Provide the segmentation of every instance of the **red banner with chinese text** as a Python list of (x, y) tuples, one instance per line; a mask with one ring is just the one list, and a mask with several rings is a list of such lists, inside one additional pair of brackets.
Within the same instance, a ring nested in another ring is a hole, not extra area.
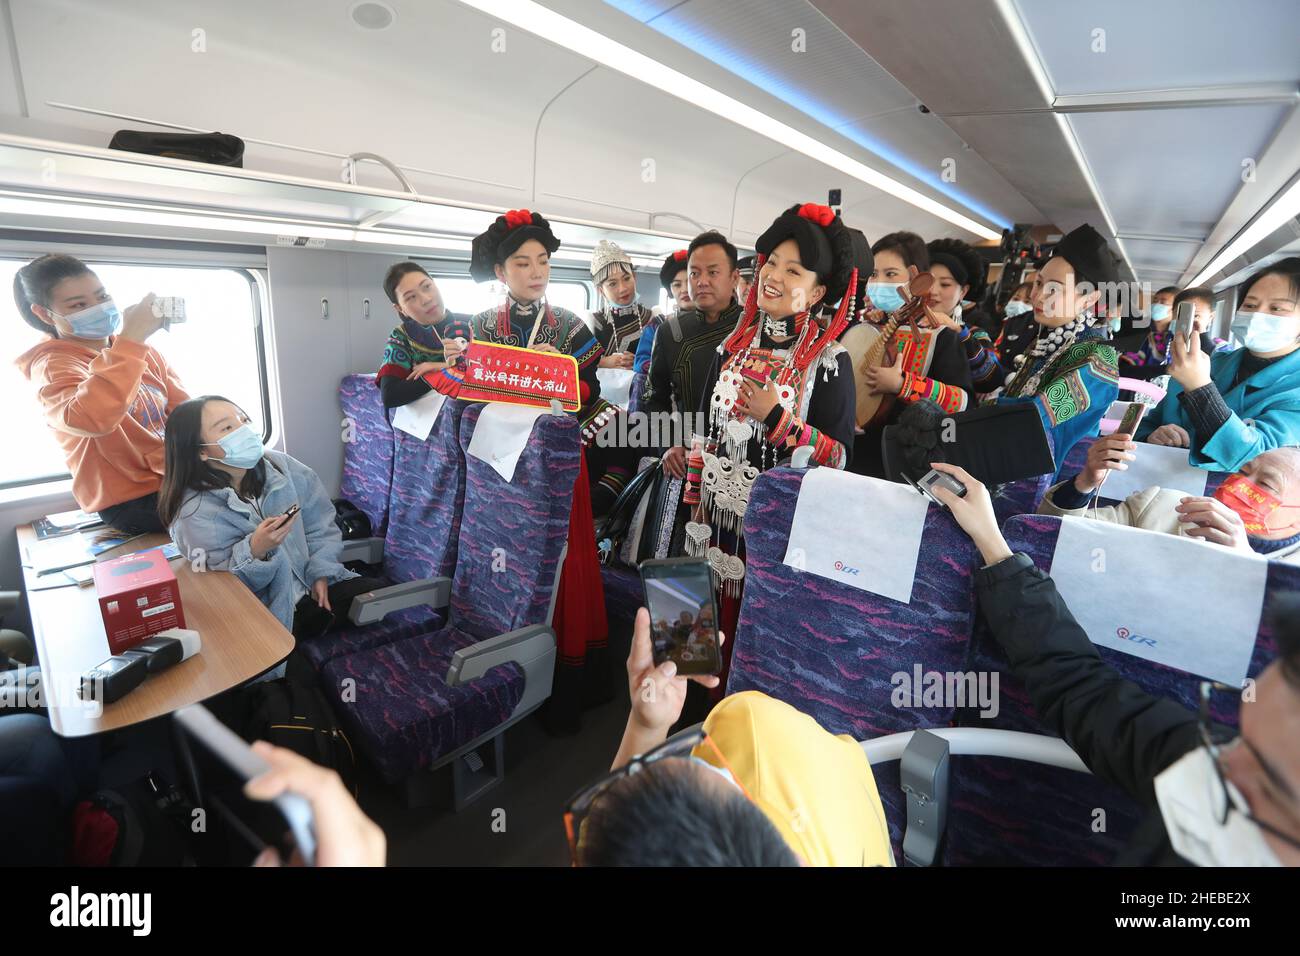
[(480, 341), (470, 341), (462, 361), (439, 372), (426, 374), (424, 378), (433, 388), (453, 398), (479, 402), (498, 402), (548, 408), (552, 400), (559, 400), (565, 411), (576, 412), (580, 406), (578, 368), (576, 360), (571, 355), (543, 352)]

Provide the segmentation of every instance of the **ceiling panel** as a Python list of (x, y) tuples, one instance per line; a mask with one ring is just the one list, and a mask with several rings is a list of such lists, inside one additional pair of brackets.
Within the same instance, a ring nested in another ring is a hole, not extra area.
[(1258, 160), (1290, 108), (1277, 105), (1248, 106), (1074, 114), (1069, 118), (1120, 232), (1206, 237), (1242, 184), (1243, 159)]
[(880, 116), (853, 125), (844, 132), (853, 139), (859, 134), (876, 141), (896, 144), (899, 149), (907, 149), (913, 165), (924, 168), (937, 179), (949, 174), (954, 178), (947, 188), (966, 196), (979, 196), (985, 208), (998, 210), (1000, 219), (1008, 223), (1038, 221), (1042, 214), (977, 151), (964, 142), (960, 135), (939, 117), (909, 110)]
[[(819, 10), (853, 41), (932, 110), (939, 114), (993, 109), (1010, 110), (1036, 108), (1044, 105), (1032, 73), (1016, 50), (994, 0), (829, 0), (812, 0)], [(969, 66), (978, 65), (978, 81), (972, 83)]]
[(842, 176), (801, 155), (787, 153), (753, 171), (744, 181), (737, 197), (735, 235), (738, 241), (751, 244), (780, 212), (796, 202), (824, 201), (829, 188), (843, 186), (843, 216), (846, 223), (861, 230), (873, 241), (888, 232), (903, 229), (914, 231), (927, 238), (956, 235), (971, 241), (974, 237), (957, 229), (948, 222), (884, 193), (853, 181), (845, 182)]
[(1181, 274), (1201, 244), (1199, 240), (1175, 242), (1125, 238), (1123, 243), (1141, 279), (1146, 273), (1158, 270), (1172, 271)]
[[(1127, 0), (1015, 0), (1016, 6), (1041, 57), (1056, 93), (1061, 95), (1275, 82), (1293, 83), (1300, 79), (1300, 4), (1293, 0), (1144, 0), (1140, 4)], [(1104, 52), (1094, 52), (1095, 30), (1104, 30)]]
[[(588, 217), (649, 226), (650, 213), (676, 213), (698, 222), (705, 228), (729, 229), (736, 183), (747, 169), (784, 151), (780, 145), (627, 77), (602, 68), (583, 78), (551, 107), (542, 123), (538, 143), (538, 207), (543, 209), (559, 200), (595, 200), (582, 206)], [(685, 221), (664, 218), (660, 226), (671, 232), (698, 232)], [(660, 121), (648, 129), (647, 115)], [(638, 110), (626, 108), (635, 100)]]

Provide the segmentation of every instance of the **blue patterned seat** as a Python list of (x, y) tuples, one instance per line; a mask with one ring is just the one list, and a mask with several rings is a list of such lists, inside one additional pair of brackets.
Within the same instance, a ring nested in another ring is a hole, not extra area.
[(1049, 474), (1023, 479), (1005, 484), (991, 490), (993, 508), (999, 524), (1003, 524), (1010, 518), (1018, 515), (1035, 513), (1045, 495), (1054, 482), (1054, 475)]
[[(1146, 811), (1119, 789), (1101, 780), (1058, 769), (987, 758), (961, 757), (954, 764), (945, 861), (951, 864), (992, 863), (1020, 865), (1103, 865), (1112, 861)], [(978, 719), (959, 714), (960, 724), (1051, 734), (1037, 718), (1024, 686), (1010, 673), (1004, 653), (982, 624), (972, 642), (969, 670), (1000, 672), (1000, 711), (994, 719)], [(1199, 679), (1180, 671), (1099, 646), (1100, 656), (1125, 678), (1147, 690), (1196, 710)], [(1011, 550), (1026, 553), (1043, 571), (1050, 571), (1062, 518), (1027, 515), (1010, 520), (1003, 531)], [(1264, 613), (1248, 673), (1255, 676), (1277, 653), (1268, 618), (1274, 603), (1283, 592), (1300, 590), (1300, 567), (1270, 562)], [(1104, 833), (1093, 830), (1094, 812), (1098, 808), (1106, 810)], [(1221, 712), (1213, 716), (1227, 725), (1236, 725), (1236, 712)]]
[[(394, 430), (394, 455), (391, 463), (392, 481), (382, 569), (385, 577), (394, 583), (451, 576), (456, 566), (461, 511), (464, 503), (464, 457), (458, 436), (465, 403), (449, 399), (445, 402), (426, 441), (405, 432)], [(300, 652), (319, 672), (329, 660), (440, 628), (445, 622), (445, 613), (426, 605), (395, 611), (377, 623), (343, 628), (300, 645)]]
[[(453, 685), (448, 683), (448, 668), (454, 652), (533, 625), (549, 626), (561, 557), (567, 541), (573, 486), (578, 474), (580, 448), (577, 421), (570, 416), (540, 416), (509, 483), (479, 458), (464, 455), (465, 488), (448, 626), (330, 661), (324, 668), (325, 684), (339, 688), (347, 677), (355, 681), (355, 701), (341, 707), (342, 718), (354, 740), (389, 782), (397, 782), (420, 770), (435, 768), (463, 751), (483, 745), (546, 698), (554, 665), (554, 636), (545, 674), (512, 661), (491, 667), (479, 678)], [(484, 406), (474, 405), (464, 410), (458, 441), (464, 454)]]
[(637, 611), (644, 603), (644, 591), (638, 570), (621, 564), (603, 565), (601, 571), (603, 581), (607, 616), (612, 620), (631, 622), (634, 618)]
[[(815, 718), (827, 730), (860, 740), (897, 732), (948, 725), (953, 717), (953, 707), (894, 707), (894, 675), (902, 671), (911, 679), (916, 664), (925, 672), (963, 671), (974, 617), (972, 574), (979, 563), (974, 546), (945, 510), (932, 505), (926, 517), (911, 602), (906, 604), (790, 567), (784, 561), (799, 491), (807, 471), (779, 468), (764, 473), (754, 485), (745, 521), (746, 579), (727, 693), (756, 689), (787, 702)], [(904, 803), (896, 763), (880, 768), (878, 782), (896, 852), (901, 852)]]
[(344, 377), (339, 388), (339, 402), (345, 421), (351, 423), (351, 441), (345, 442), (343, 471), (340, 487), (340, 496), (355, 505), (370, 519), (373, 535), (379, 537), (384, 535), (388, 520), (390, 488), (392, 479), (394, 454), (394, 432), (373, 376), (355, 374)]

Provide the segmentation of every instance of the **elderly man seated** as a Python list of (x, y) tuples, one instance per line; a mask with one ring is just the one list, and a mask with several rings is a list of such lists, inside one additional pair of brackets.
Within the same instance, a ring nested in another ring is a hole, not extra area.
[(1116, 506), (1090, 507), (1105, 476), (1112, 470), (1127, 470), (1129, 462), (1136, 461), (1138, 446), (1129, 435), (1118, 434), (1099, 439), (1091, 446), (1083, 471), (1051, 488), (1038, 509), (1040, 514), (1081, 516), (1164, 533), (1183, 535), (1300, 564), (1300, 448), (1288, 446), (1265, 451), (1247, 462), (1218, 488), (1213, 497), (1187, 495), (1180, 491), (1152, 486), (1133, 493)]

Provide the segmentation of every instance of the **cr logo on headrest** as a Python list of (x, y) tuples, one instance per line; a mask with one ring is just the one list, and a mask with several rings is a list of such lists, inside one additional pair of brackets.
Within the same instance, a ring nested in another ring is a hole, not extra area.
[(859, 569), (848, 566), (843, 562), (837, 560), (833, 566), (836, 571), (856, 575), (859, 573)]
[(1146, 637), (1133, 633), (1127, 628), (1120, 626), (1117, 630), (1117, 637), (1122, 640), (1145, 645), (1152, 647), (1156, 646), (1158, 642), (1154, 639)]

